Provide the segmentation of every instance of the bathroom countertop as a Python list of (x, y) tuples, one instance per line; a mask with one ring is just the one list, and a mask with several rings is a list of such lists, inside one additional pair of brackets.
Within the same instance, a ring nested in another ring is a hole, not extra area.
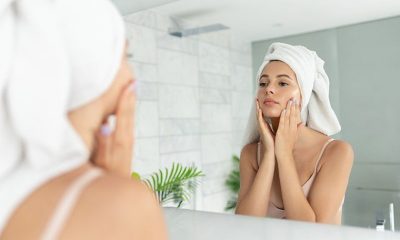
[(240, 240), (244, 239), (249, 240), (267, 239), (282, 240), (305, 240), (316, 239), (331, 240), (335, 239), (346, 240), (373, 240), (377, 239), (382, 240), (400, 240), (400, 233), (396, 233), (387, 231), (383, 232), (378, 232), (372, 229), (344, 226), (339, 226), (324, 224), (319, 224), (268, 218), (255, 217), (232, 215), (234, 214), (205, 212), (172, 208), (164, 208), (164, 212), (169, 234), (169, 240), (219, 240), (223, 239), (236, 240)]

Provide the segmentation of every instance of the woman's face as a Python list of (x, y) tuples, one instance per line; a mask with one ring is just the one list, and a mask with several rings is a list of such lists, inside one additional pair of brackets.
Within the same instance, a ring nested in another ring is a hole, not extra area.
[(288, 101), (292, 98), (301, 104), (301, 94), (300, 89), (298, 85), (296, 76), (292, 69), (285, 63), (281, 61), (272, 61), (267, 64), (262, 73), (258, 83), (258, 88), (257, 97), (262, 111), (265, 117), (273, 118), (280, 117), (281, 111), (286, 108)]

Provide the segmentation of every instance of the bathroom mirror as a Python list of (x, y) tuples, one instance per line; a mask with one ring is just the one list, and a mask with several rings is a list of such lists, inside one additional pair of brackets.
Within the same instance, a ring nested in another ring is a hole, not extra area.
[(332, 137), (345, 140), (352, 144), (355, 154), (355, 159), (343, 209), (342, 225), (376, 228), (376, 219), (386, 219), (385, 228), (390, 229), (389, 204), (394, 203), (395, 230), (400, 230), (400, 143), (398, 135), (400, 131), (399, 91), (400, 87), (400, 2), (396, 0), (341, 1), (276, 1), (180, 0), (139, 12), (125, 14), (125, 18), (130, 45), (131, 59), (139, 82), (134, 170), (144, 176), (165, 167), (171, 166), (173, 162), (197, 165), (205, 174), (190, 202), (180, 207), (202, 211), (233, 213), (224, 209), (232, 195), (225, 183), (228, 176), (234, 167), (232, 155), (239, 156), (244, 132), (255, 87), (255, 74), (269, 45), (276, 41), (302, 45), (314, 50), (325, 60), (325, 68), (330, 80), (330, 100), (342, 126), (342, 132)]

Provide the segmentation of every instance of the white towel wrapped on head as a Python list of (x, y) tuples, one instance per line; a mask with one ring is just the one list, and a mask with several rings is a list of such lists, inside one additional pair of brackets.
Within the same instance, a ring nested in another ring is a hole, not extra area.
[[(276, 42), (270, 46), (258, 71), (256, 82), (258, 82), (262, 72), (266, 66), (270, 61), (277, 60), (284, 62), (293, 70), (296, 75), (297, 80), (301, 93), (302, 101), (301, 118), (303, 123), (307, 126), (328, 136), (338, 133), (341, 129), (338, 119), (331, 106), (329, 98), (329, 79), (324, 69), (324, 62), (315, 52), (310, 50), (303, 46), (295, 46), (283, 43)], [(258, 138), (256, 116), (254, 102), (252, 108), (250, 115), (244, 141), (245, 144), (253, 142)]]
[(257, 82), (261, 73), (267, 64), (272, 60), (279, 60), (288, 64), (295, 73), (300, 89), (302, 97), (302, 107), (301, 114), (302, 120), (307, 126), (327, 135), (332, 135), (338, 133), (341, 129), (339, 122), (330, 104), (329, 95), (329, 79), (324, 69), (324, 61), (320, 58), (318, 56), (315, 51), (311, 51), (303, 46), (294, 46), (282, 43), (273, 43), (269, 48), (257, 76)]

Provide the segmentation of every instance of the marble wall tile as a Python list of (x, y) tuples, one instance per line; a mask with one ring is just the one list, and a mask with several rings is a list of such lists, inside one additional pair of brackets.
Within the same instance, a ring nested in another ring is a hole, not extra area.
[(231, 60), (233, 64), (244, 66), (251, 68), (252, 66), (252, 61), (251, 54), (247, 54), (242, 52), (236, 51), (231, 51)]
[(200, 134), (201, 129), (200, 128), (200, 120), (195, 118), (196, 119), (183, 119), (175, 118), (173, 119), (160, 119), (160, 136), (168, 136), (183, 135), (187, 135)]
[(140, 138), (143, 137), (152, 137), (159, 136), (159, 120), (158, 107), (158, 103), (154, 101), (139, 101), (137, 102), (136, 103), (136, 111), (135, 115), (136, 119), (135, 124), (136, 137)]
[(223, 212), (223, 208), (224, 209), (229, 198), (229, 192), (225, 191), (223, 192), (222, 192), (206, 196), (204, 196), (202, 204), (202, 207), (203, 211), (218, 212)]
[(200, 150), (194, 150), (196, 151), (180, 152), (176, 153), (175, 151), (174, 153), (162, 154), (160, 155), (161, 163), (162, 167), (166, 167), (170, 168), (171, 167), (173, 163), (179, 163), (183, 165), (184, 166), (192, 166), (192, 164), (196, 166), (200, 169), (201, 169), (201, 155)]
[(210, 44), (209, 43), (199, 42), (199, 67), (200, 71), (225, 75), (230, 75), (230, 53), (228, 49)]
[(198, 57), (193, 55), (187, 54), (183, 54), (182, 57), (182, 67), (181, 65), (182, 72), (181, 79), (182, 77), (181, 83), (185, 85), (194, 86), (198, 86), (199, 78)]
[(131, 64), (133, 73), (136, 78), (136, 80), (143, 82), (158, 82), (157, 65), (153, 64), (148, 64), (137, 62), (131, 61), (130, 64)]
[(218, 162), (223, 161), (229, 161), (232, 154), (231, 139), (231, 133), (219, 133), (217, 134), (202, 134), (201, 139), (202, 163), (205, 164)]
[[(233, 51), (240, 52), (249, 55), (251, 55), (251, 43), (247, 42), (244, 42), (240, 40), (233, 36), (231, 39), (231, 44), (230, 44), (232, 52)], [(265, 49), (265, 53), (267, 50), (268, 49)]]
[(249, 116), (244, 116), (240, 118), (233, 118), (232, 121), (232, 131), (244, 131), (246, 129), (248, 121)]
[(230, 90), (234, 87), (233, 86), (231, 82), (230, 76), (226, 75), (214, 74), (200, 71), (199, 84), (200, 87), (215, 89), (222, 90)]
[(173, 50), (197, 56), (198, 52), (198, 40), (186, 37), (182, 38), (170, 35), (168, 32), (159, 32), (157, 40), (158, 48), (164, 49)]
[(198, 86), (198, 60), (197, 56), (182, 53), (175, 51), (160, 49), (159, 52), (159, 67), (158, 78), (160, 82), (178, 84), (192, 86)]
[(158, 84), (156, 83), (147, 82), (141, 81), (137, 81), (136, 84), (137, 84), (136, 89), (136, 99), (140, 101), (143, 100), (153, 100), (157, 101), (158, 99)]
[(240, 157), (241, 152), (243, 147), (243, 145), (239, 144), (241, 145), (237, 144), (239, 145), (233, 145), (232, 149), (232, 153), (237, 156)]
[(229, 157), (232, 157), (228, 160), (219, 161), (219, 162), (203, 164), (202, 166), (204, 174), (205, 174), (205, 178), (208, 179), (227, 178), (233, 167), (232, 156)]
[(182, 53), (175, 51), (167, 50), (163, 49), (159, 49), (158, 52), (158, 81), (164, 83), (181, 83), (182, 79), (182, 71), (181, 73), (183, 61)]
[(148, 28), (129, 23), (126, 23), (126, 33), (129, 44), (128, 53), (132, 56), (131, 60), (140, 62), (144, 63), (148, 63), (157, 64), (157, 44), (156, 39), (157, 39), (155, 31)]
[(251, 109), (251, 105), (254, 98), (253, 94), (241, 92), (232, 92), (232, 117), (235, 118), (247, 118), (249, 115)]
[(233, 90), (236, 91), (251, 93), (253, 92), (253, 86), (255, 83), (255, 79), (253, 82), (248, 80), (253, 78), (252, 77), (252, 71), (251, 67), (247, 67), (239, 65), (234, 65), (231, 67), (232, 71), (232, 76), (231, 78), (233, 86)]
[(178, 152), (184, 152), (189, 151), (200, 150), (200, 136), (198, 135), (188, 135), (186, 136), (174, 136), (160, 137), (160, 153), (162, 154)]
[(226, 48), (230, 48), (231, 40), (230, 42), (231, 33), (228, 29), (227, 30), (223, 30), (219, 31), (204, 33), (198, 35), (200, 41), (205, 42), (218, 46)]
[(227, 90), (223, 90), (206, 88), (201, 88), (199, 89), (200, 93), (200, 103), (205, 103), (224, 104), (230, 104), (231, 102), (231, 91)]
[(231, 108), (230, 104), (201, 104), (201, 127), (202, 133), (213, 133), (226, 132), (230, 132), (232, 127), (231, 124), (232, 120), (231, 115)]
[(160, 160), (159, 143), (159, 137), (153, 137), (151, 138), (136, 138), (134, 144), (134, 157), (132, 165), (133, 171), (138, 172), (140, 175), (145, 176), (159, 169), (160, 165), (159, 158)]
[(199, 98), (198, 89), (193, 87), (187, 87), (171, 85), (166, 85), (164, 84), (159, 86), (159, 100), (160, 118), (197, 118), (200, 116), (199, 105)]
[(202, 188), (204, 196), (206, 196), (218, 193), (225, 191), (227, 189), (225, 185), (226, 177), (221, 177), (217, 178), (205, 178), (202, 182), (203, 188)]
[[(245, 130), (241, 130), (243, 131), (236, 131), (232, 132), (232, 142), (233, 146), (241, 147), (240, 148), (240, 150), (243, 146), (244, 142), (244, 138)], [(239, 150), (239, 154), (240, 152)], [(238, 154), (237, 156), (239, 156)]]

